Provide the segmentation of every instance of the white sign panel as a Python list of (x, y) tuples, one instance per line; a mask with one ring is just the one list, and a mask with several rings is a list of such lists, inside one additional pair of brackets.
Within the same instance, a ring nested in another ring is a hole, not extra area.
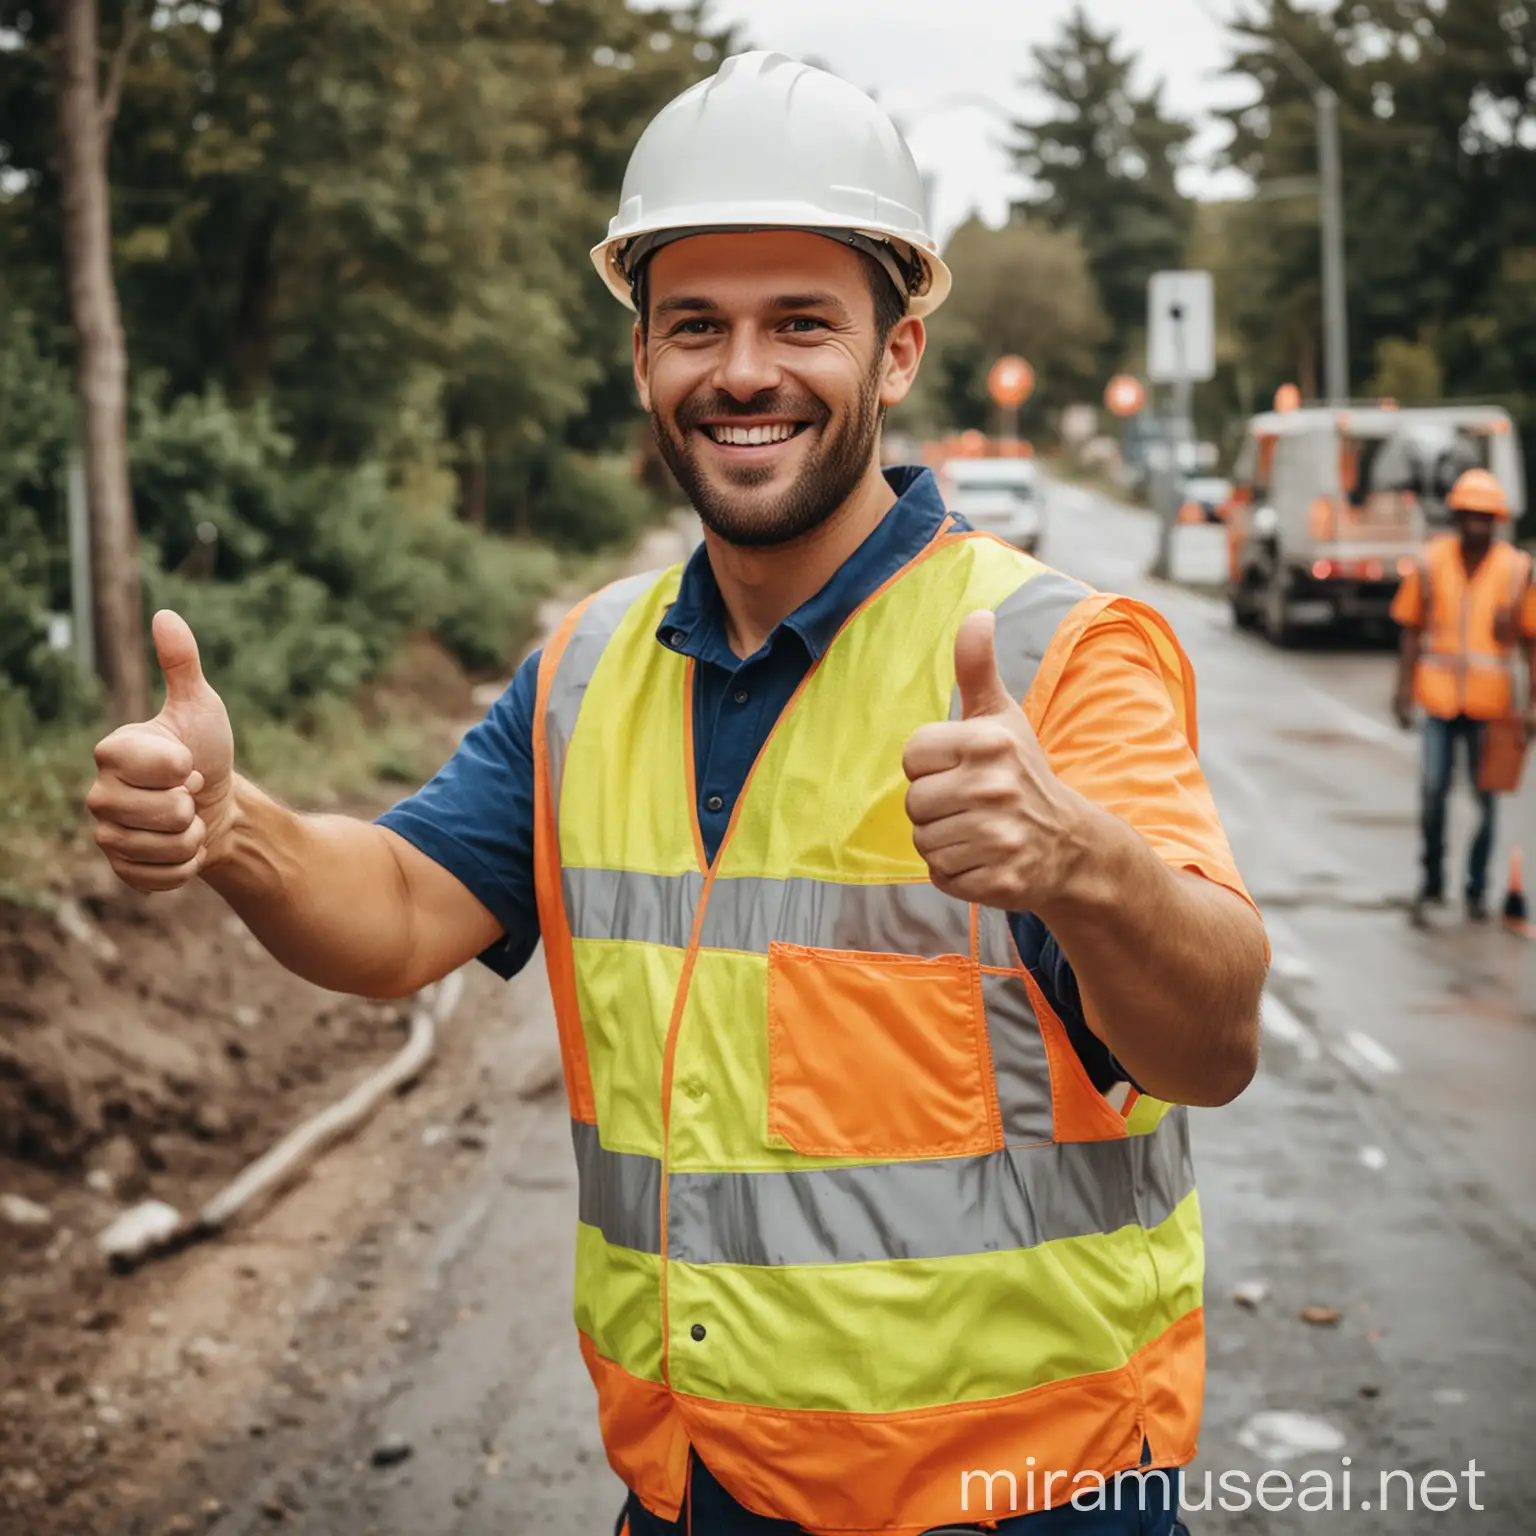
[(1193, 270), (1154, 273), (1149, 284), (1148, 335), (1148, 378), (1157, 383), (1210, 380), (1215, 372), (1215, 333), (1212, 277), (1208, 271)]

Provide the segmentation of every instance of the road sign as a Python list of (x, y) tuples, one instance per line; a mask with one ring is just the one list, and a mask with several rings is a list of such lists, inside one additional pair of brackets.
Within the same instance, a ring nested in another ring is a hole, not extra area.
[(988, 374), (987, 385), (989, 396), (997, 406), (1007, 409), (1017, 408), (1029, 398), (1034, 389), (1035, 375), (1029, 364), (1021, 356), (1005, 355), (997, 360)]
[(1077, 447), (1091, 439), (1097, 430), (1097, 412), (1092, 405), (1085, 403), (1073, 403), (1062, 410), (1059, 430), (1061, 438), (1070, 446)]
[(1114, 377), (1106, 387), (1104, 399), (1106, 408), (1114, 415), (1124, 418), (1138, 414), (1145, 407), (1145, 390), (1140, 381), (1131, 375), (1122, 374)]
[(1148, 325), (1148, 377), (1155, 383), (1176, 383), (1209, 380), (1215, 373), (1213, 284), (1209, 271), (1165, 271), (1153, 274), (1149, 284)]

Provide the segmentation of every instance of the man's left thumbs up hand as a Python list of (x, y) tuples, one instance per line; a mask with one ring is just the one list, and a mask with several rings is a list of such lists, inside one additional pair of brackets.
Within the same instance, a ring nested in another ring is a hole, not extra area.
[(959, 900), (1015, 912), (1040, 912), (1064, 893), (1083, 862), (1090, 835), (1089, 804), (1056, 777), (1020, 704), (1011, 697), (998, 671), (994, 646), (995, 615), (980, 610), (965, 619), (955, 640), (955, 668), (963, 719), (924, 725), (910, 737), (902, 764), (910, 785), (905, 801), (918, 853), (926, 860), (934, 886)]

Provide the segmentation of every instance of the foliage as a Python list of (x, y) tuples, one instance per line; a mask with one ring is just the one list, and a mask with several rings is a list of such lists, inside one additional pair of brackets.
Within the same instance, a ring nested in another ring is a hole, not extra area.
[[(695, 5), (643, 14), (616, 0), (441, 5), (437, 0), (193, 0), (100, 0), (103, 51), (115, 55), (126, 38), (121, 104), (110, 142), (114, 254), (134, 386), (130, 447), (149, 603), (181, 603), (243, 710), (292, 716), (376, 673), (410, 629), (431, 630), (471, 667), (504, 662), (560, 565), (549, 549), (486, 539), (481, 525), (581, 550), (630, 536), (657, 507), (617, 466), (637, 416), (628, 364), (629, 319), (597, 280), (586, 255), (616, 206), (624, 164), (643, 123), (669, 98), (714, 67), (728, 43)], [(50, 54), (60, 13), (33, 0), (0, 0), (0, 447), (0, 669), (10, 718), (57, 717), (89, 705), (65, 660), (45, 647), (42, 614), (69, 605), (63, 469), (74, 427)], [(130, 12), (148, 20), (134, 39)]]
[[(1514, 0), (1342, 0), (1318, 10), (1287, 0), (1250, 0), (1237, 27), (1231, 70), (1256, 88), (1256, 100), (1228, 114), (1232, 135), (1225, 159), (1262, 185), (1315, 173), (1315, 117), (1304, 70), (1319, 74), (1340, 97), (1352, 378), (1376, 386), (1395, 381), (1394, 395), (1433, 388), (1448, 395), (1500, 398), (1522, 419), (1529, 451), (1536, 443), (1536, 98), (1529, 86), (1536, 67), (1536, 11)], [(1314, 394), (1319, 350), (1316, 199), (1293, 197), (1248, 203), (1234, 214), (1236, 233), (1222, 294), (1265, 390), (1290, 377)]]
[(1190, 126), (1164, 112), (1160, 83), (1143, 92), (1135, 84), (1136, 57), (1118, 46), (1113, 31), (1099, 32), (1080, 5), (1066, 20), (1055, 43), (1034, 49), (1031, 86), (1050, 101), (1050, 116), (1015, 125), (1015, 163), (1035, 184), (1024, 205), (1053, 228), (1077, 231), (1111, 328), (1099, 355), (1104, 374), (1131, 361), (1145, 327), (1147, 282), (1153, 271), (1181, 266), (1190, 234), (1192, 206), (1179, 190), (1175, 177), (1191, 134)]
[(1019, 220), (995, 231), (974, 219), (958, 230), (944, 253), (955, 279), (952, 295), (930, 324), (930, 351), (919, 377), (927, 382), (927, 392), (892, 416), (892, 426), (927, 433), (989, 425), (994, 412), (986, 393), (986, 374), (999, 354), (1015, 351), (1027, 358), (1036, 372), (1037, 390), (1020, 417), (1027, 431), (1051, 410), (1094, 391), (1097, 353), (1109, 333), (1078, 235)]
[(1443, 369), (1434, 347), (1429, 343), (1388, 336), (1378, 342), (1375, 351), (1376, 372), (1363, 391), (1367, 396), (1394, 399), (1402, 406), (1433, 404), (1444, 397)]

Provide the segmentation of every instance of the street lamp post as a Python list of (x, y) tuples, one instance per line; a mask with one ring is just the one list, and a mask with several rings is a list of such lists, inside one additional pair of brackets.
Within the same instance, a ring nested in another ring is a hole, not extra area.
[(1332, 405), (1347, 405), (1350, 395), (1341, 160), (1338, 123), (1338, 97), (1334, 91), (1320, 80), (1314, 85), (1313, 96), (1317, 117), (1323, 308), (1325, 390)]
[(1339, 134), (1337, 93), (1325, 82), (1292, 45), (1277, 36), (1278, 51), (1311, 94), (1316, 118), (1324, 355), (1324, 386), (1330, 405), (1347, 405), (1350, 397), (1341, 148)]

